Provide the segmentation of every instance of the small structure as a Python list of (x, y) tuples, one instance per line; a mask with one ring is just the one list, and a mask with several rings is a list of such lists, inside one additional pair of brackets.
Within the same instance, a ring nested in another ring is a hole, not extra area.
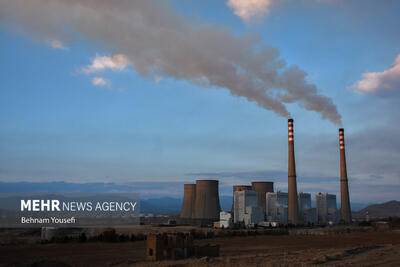
[(219, 228), (232, 228), (233, 224), (233, 220), (232, 213), (224, 211), (221, 211), (220, 214)]
[(204, 246), (193, 246), (193, 237), (187, 234), (179, 233), (177, 234), (167, 234), (147, 235), (146, 248), (146, 260), (151, 261), (168, 260), (172, 260), (183, 259), (191, 257), (202, 257), (206, 256), (213, 257), (219, 257), (219, 245), (213, 246), (208, 245)]

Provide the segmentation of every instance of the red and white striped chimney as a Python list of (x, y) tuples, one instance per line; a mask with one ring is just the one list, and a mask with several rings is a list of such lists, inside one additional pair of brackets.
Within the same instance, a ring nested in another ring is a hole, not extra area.
[(339, 130), (339, 137), (340, 159), (340, 174), (341, 196), (341, 219), (344, 223), (348, 224), (352, 222), (351, 211), (349, 195), (348, 182), (347, 173), (346, 158), (345, 153), (344, 130), (345, 129), (341, 128)]
[(294, 140), (293, 129), (294, 125), (293, 123), (293, 119), (289, 119), (288, 122), (288, 219), (289, 223), (294, 224), (298, 224), (298, 200), (297, 191), (296, 170), (295, 165), (294, 144)]

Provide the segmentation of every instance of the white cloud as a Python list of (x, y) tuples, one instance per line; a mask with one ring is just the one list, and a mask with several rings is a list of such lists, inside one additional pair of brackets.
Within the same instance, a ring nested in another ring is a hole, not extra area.
[(362, 93), (373, 93), (381, 91), (389, 90), (393, 90), (397, 89), (400, 90), (400, 53), (395, 60), (392, 67), (382, 72), (369, 72), (362, 74), (363, 79), (357, 82), (349, 88)]
[(49, 46), (55, 49), (67, 50), (68, 49), (62, 41), (55, 39), (49, 39), (47, 42)]
[(111, 86), (111, 82), (110, 81), (105, 79), (102, 77), (95, 77), (92, 79), (92, 83), (94, 86), (98, 86), (102, 87), (107, 86)]
[(87, 74), (95, 73), (106, 69), (117, 70), (121, 71), (125, 69), (129, 64), (129, 60), (127, 56), (123, 54), (117, 54), (110, 57), (111, 56), (102, 56), (96, 55), (96, 56), (93, 61), (92, 64), (84, 68), (83, 69), (82, 71)]
[(253, 19), (256, 18), (260, 18), (262, 17), (269, 12), (270, 5), (276, 0), (228, 0), (227, 5), (234, 10), (234, 13), (241, 18), (246, 22), (248, 22)]

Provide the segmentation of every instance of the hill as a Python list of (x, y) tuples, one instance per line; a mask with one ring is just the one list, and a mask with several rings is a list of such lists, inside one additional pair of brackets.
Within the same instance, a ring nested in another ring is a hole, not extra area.
[(379, 218), (396, 217), (400, 217), (400, 201), (396, 201), (394, 200), (385, 203), (379, 204), (374, 204), (367, 207), (357, 212), (353, 212), (353, 217), (357, 219), (365, 219), (367, 214), (371, 219), (374, 218)]

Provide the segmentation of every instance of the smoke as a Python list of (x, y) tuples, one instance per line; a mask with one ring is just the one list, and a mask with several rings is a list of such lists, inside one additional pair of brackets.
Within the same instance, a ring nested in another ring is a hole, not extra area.
[(166, 1), (148, 0), (144, 1), (126, 0), (113, 1), (102, 0), (0, 0), (0, 22), (2, 26), (9, 26), (41, 40), (55, 39), (66, 45), (78, 38), (83, 38), (101, 45), (112, 53), (126, 55), (134, 68), (140, 74), (149, 78), (167, 76), (180, 80), (187, 80), (205, 86), (228, 88), (232, 95), (244, 97), (264, 108), (286, 117), (290, 115), (284, 103), (297, 103), (305, 109), (319, 112), (323, 118), (337, 124), (341, 124), (341, 117), (331, 99), (319, 94), (317, 88), (306, 81), (306, 73), (295, 66), (287, 66), (284, 60), (279, 59), (279, 50), (261, 43), (259, 37), (254, 35), (235, 35), (227, 29), (195, 24), (179, 16), (171, 10)]

